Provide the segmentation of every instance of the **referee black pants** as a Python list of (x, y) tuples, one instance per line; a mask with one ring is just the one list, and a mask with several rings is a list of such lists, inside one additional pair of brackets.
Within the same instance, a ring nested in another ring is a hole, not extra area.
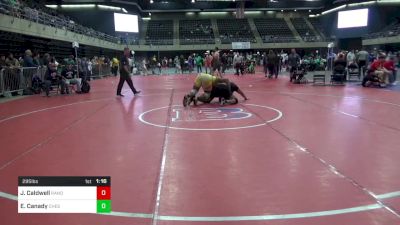
[(134, 94), (138, 93), (137, 92), (137, 91), (133, 85), (133, 83), (129, 74), (122, 74), (121, 73), (120, 78), (117, 90), (117, 95), (120, 95), (121, 93), (124, 82), (126, 81)]

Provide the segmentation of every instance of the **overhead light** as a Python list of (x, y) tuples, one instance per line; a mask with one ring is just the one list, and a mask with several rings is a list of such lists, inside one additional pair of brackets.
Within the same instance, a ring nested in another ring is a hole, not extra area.
[(45, 5), (46, 7), (55, 9), (58, 8), (58, 5)]
[(142, 20), (151, 20), (151, 18), (149, 17), (142, 17)]
[(263, 14), (262, 13), (262, 11), (245, 11), (244, 14), (251, 15)]
[(198, 14), (203, 15), (225, 15), (229, 13), (227, 12), (201, 12)]
[(296, 12), (297, 12), (297, 9), (293, 10)]
[(375, 1), (369, 1), (365, 2), (355, 3), (348, 4), (348, 6), (353, 7), (357, 6), (361, 6), (374, 4), (377, 2)]
[(93, 8), (97, 6), (94, 4), (71, 4), (71, 5), (69, 4), (67, 5), (61, 5), (62, 8)]
[(99, 8), (104, 9), (114, 10), (118, 10), (118, 11), (122, 9), (119, 7), (110, 6), (104, 5), (97, 5)]
[(281, 10), (281, 12), (284, 12), (284, 10)]
[(120, 9), (125, 13), (128, 13), (128, 11), (124, 8)]
[(150, 11), (149, 14), (150, 17), (152, 15)]
[(388, 3), (388, 4), (393, 3), (400, 3), (400, 0), (377, 0), (377, 2), (378, 4), (383, 3), (383, 4)]
[(311, 8), (309, 11), (310, 12), (312, 12)]
[(153, 4), (155, 2), (152, 0), (150, 0), (150, 3)]
[(316, 15), (310, 14), (309, 16), (310, 18), (315, 17), (316, 17)]
[(346, 8), (347, 5), (345, 4), (346, 5), (342, 5), (338, 7), (330, 9), (331, 10), (327, 10), (321, 13), (322, 14), (324, 15), (330, 13), (341, 9)]
[(195, 3), (195, 0), (191, 0), (192, 3)]

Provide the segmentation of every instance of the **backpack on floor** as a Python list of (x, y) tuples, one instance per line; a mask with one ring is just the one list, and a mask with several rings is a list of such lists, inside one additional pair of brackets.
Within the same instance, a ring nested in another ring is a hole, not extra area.
[(42, 87), (43, 83), (41, 79), (38, 76), (34, 76), (32, 79), (32, 87), (31, 89), (34, 94), (40, 94), (42, 90)]
[(85, 79), (84, 81), (83, 79), (81, 89), (82, 93), (89, 93), (90, 91), (90, 87), (91, 89), (89, 82), (88, 83)]

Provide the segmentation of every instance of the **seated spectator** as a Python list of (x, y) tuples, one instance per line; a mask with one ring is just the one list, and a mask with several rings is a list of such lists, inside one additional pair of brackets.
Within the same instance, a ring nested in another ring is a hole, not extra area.
[(389, 81), (390, 83), (394, 83), (396, 80), (396, 73), (395, 60), (395, 56), (393, 55), (392, 54), (386, 62), (384, 62), (383, 67), (390, 72), (389, 75)]
[(347, 64), (346, 61), (346, 60), (343, 54), (341, 52), (338, 56), (338, 57), (334, 62), (334, 74), (344, 74), (345, 69)]
[(50, 54), (49, 53), (45, 53), (43, 56), (42, 63), (42, 65), (47, 67), (51, 59)]
[(1, 55), (0, 58), (0, 69), (4, 69), (2, 68), (6, 67), (6, 59), (5, 55)]
[(33, 63), (37, 65), (38, 66), (42, 66), (42, 62), (40, 58), (40, 54), (36, 52), (34, 55), (33, 59)]
[(23, 59), (23, 67), (36, 67), (38, 66), (34, 61), (32, 57), (32, 53), (29, 49), (25, 51), (25, 55)]
[(44, 83), (44, 89), (46, 93), (46, 96), (49, 96), (49, 93), (52, 85), (60, 85), (61, 87), (61, 94), (64, 94), (65, 87), (66, 85), (65, 81), (61, 78), (61, 76), (57, 74), (57, 67), (56, 63), (55, 58), (52, 58), (48, 65), (48, 68), (46, 72)]
[(68, 94), (69, 94), (69, 90), (68, 86), (69, 84), (76, 85), (76, 93), (81, 93), (81, 78), (77, 78), (77, 73), (73, 66), (74, 65), (68, 64), (63, 70), (61, 74), (62, 78), (64, 81), (66, 85), (64, 85), (65, 90), (61, 90), (62, 94), (64, 91)]
[(379, 78), (382, 84), (381, 83), (381, 87), (385, 87), (388, 83), (388, 79), (390, 72), (391, 71), (387, 70), (384, 66), (385, 61), (386, 63), (386, 55), (383, 53), (381, 53), (378, 57), (378, 59), (376, 60), (371, 64), (370, 71), (372, 73)]
[(18, 67), (20, 66), (19, 61), (15, 58), (14, 57), (12, 53), (9, 53), (9, 54), (5, 62), (6, 62), (6, 66), (9, 67)]

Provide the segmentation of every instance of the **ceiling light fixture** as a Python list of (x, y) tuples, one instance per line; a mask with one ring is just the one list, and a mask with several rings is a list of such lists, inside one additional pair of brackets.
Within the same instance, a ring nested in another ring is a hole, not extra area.
[(94, 4), (71, 4), (69, 5), (61, 5), (62, 8), (93, 8), (97, 6)]
[(322, 14), (324, 15), (341, 9), (348, 7), (347, 6), (346, 4), (335, 8), (333, 8), (329, 10), (327, 10), (321, 13)]

